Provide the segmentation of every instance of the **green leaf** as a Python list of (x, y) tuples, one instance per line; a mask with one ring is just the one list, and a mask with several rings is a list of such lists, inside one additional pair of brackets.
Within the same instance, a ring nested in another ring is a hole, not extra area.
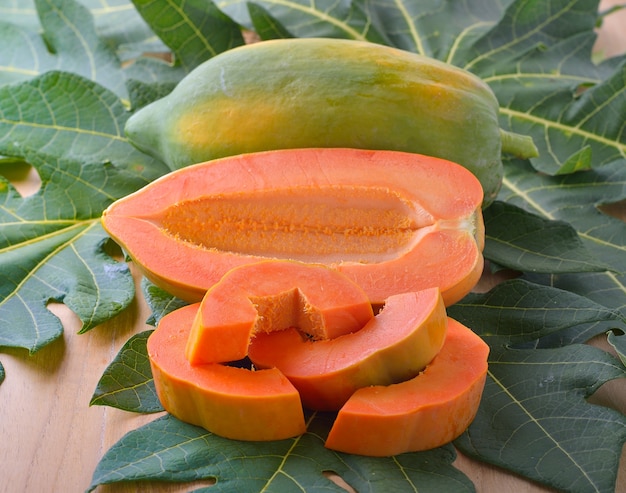
[(19, 78), (29, 78), (53, 70), (64, 70), (73, 72), (98, 82), (122, 97), (127, 97), (120, 62), (115, 52), (97, 36), (91, 13), (81, 4), (73, 0), (34, 0), (44, 33), (35, 32), (6, 23), (0, 24), (0, 41), (5, 45), (15, 46), (16, 50), (0, 50), (0, 66), (6, 67), (0, 73), (4, 78), (0, 82), (11, 82)]
[(592, 169), (592, 151), (590, 146), (585, 146), (579, 151), (573, 154), (564, 162), (559, 170), (554, 174), (567, 174)]
[(585, 296), (602, 305), (619, 310), (626, 315), (626, 223), (600, 211), (600, 205), (618, 202), (626, 198), (626, 166), (624, 161), (617, 161), (589, 171), (551, 177), (536, 171), (526, 164), (517, 161), (505, 163), (505, 178), (499, 199), (550, 220), (559, 220), (567, 222), (575, 229), (587, 250), (596, 258), (610, 266), (611, 272), (567, 274), (536, 276), (533, 280)]
[(513, 205), (496, 201), (484, 211), (484, 217), (486, 232), (486, 241), (484, 251), (485, 257), (499, 265), (523, 272), (564, 273), (577, 272), (604, 271), (611, 268), (596, 260), (583, 244), (574, 228), (568, 222), (545, 219)]
[(134, 4), (142, 16), (152, 29), (173, 51), (175, 55), (175, 64), (182, 67), (185, 72), (189, 72), (199, 64), (220, 53), (234, 47), (244, 44), (243, 36), (238, 25), (232, 21), (209, 0), (133, 0)]
[(448, 315), (470, 327), (491, 345), (514, 345), (535, 340), (570, 328), (592, 323), (606, 321), (618, 326), (626, 327), (626, 317), (618, 312), (591, 301), (587, 298), (563, 290), (531, 283), (521, 279), (514, 279), (497, 285), (486, 294), (471, 293), (455, 305), (448, 307)]
[[(89, 210), (80, 212), (99, 219), (99, 213), (114, 200), (146, 184), (168, 171), (164, 165), (141, 153), (129, 144), (123, 134), (123, 127), (129, 115), (118, 97), (96, 83), (76, 75), (62, 72), (52, 72), (23, 83), (0, 87), (0, 153), (10, 157), (21, 158), (31, 163), (41, 161), (40, 165), (36, 167), (42, 180), (47, 177), (48, 161), (63, 159), (78, 166), (75, 170), (68, 165), (64, 173), (69, 176), (81, 166), (90, 173), (69, 179), (92, 193), (97, 192), (98, 207), (89, 206)], [(65, 188), (64, 174), (56, 172), (58, 176), (43, 185), (44, 191), (52, 189), (59, 191), (59, 184), (63, 183), (63, 199), (91, 205), (95, 197), (84, 196), (67, 197), (72, 190)], [(105, 188), (98, 189), (99, 178), (109, 173), (121, 173), (117, 180), (104, 182)], [(60, 201), (54, 209), (64, 205)]]
[(612, 409), (590, 404), (585, 400), (606, 381), (626, 376), (624, 369), (606, 352), (587, 345), (573, 345), (563, 348), (532, 350), (494, 349), (490, 357), (488, 379), (477, 416), (467, 432), (454, 443), (465, 453), (561, 491), (575, 492), (615, 492), (616, 477), (623, 444), (626, 439), (626, 416)]
[(63, 329), (61, 323), (47, 308), (48, 301), (64, 302), (82, 321), (82, 331), (86, 331), (113, 317), (132, 301), (134, 294), (132, 279), (126, 266), (109, 258), (103, 247), (106, 237), (97, 221), (83, 221), (56, 232), (44, 234), (40, 237), (0, 248), (0, 286), (0, 346), (25, 348), (34, 353), (60, 336)]
[(543, 49), (565, 39), (572, 38), (582, 33), (591, 33), (596, 25), (598, 0), (552, 0), (539, 3), (532, 0), (519, 0), (508, 3), (503, 16), (492, 28), (473, 44), (471, 53), (465, 54), (470, 61), (465, 67), (479, 73), (497, 71), (500, 64), (507, 66), (530, 52)]
[(619, 358), (622, 363), (622, 365), (626, 366), (626, 337), (624, 337), (624, 330), (620, 335), (616, 334), (616, 331), (609, 331), (607, 338), (609, 343), (615, 350)]
[(294, 38), (294, 36), (277, 20), (263, 7), (254, 3), (247, 3), (248, 11), (254, 30), (262, 40)]
[(171, 92), (176, 85), (176, 82), (147, 83), (140, 81), (142, 80), (130, 79), (127, 84), (132, 109), (135, 111), (152, 102), (165, 96)]
[(381, 28), (389, 40), (390, 45), (409, 51), (440, 59), (453, 64), (460, 64), (466, 59), (459, 59), (458, 55), (464, 45), (469, 45), (486, 32), (500, 20), (504, 13), (504, 8), (512, 2), (508, 0), (474, 0), (470, 2), (431, 0), (416, 1), (406, 0), (379, 0), (371, 4), (371, 16), (376, 18)]
[(5, 371), (3, 366), (0, 361), (0, 384), (4, 381), (5, 377)]
[(151, 311), (151, 315), (147, 322), (147, 323), (155, 326), (158, 324), (162, 317), (174, 310), (187, 305), (188, 303), (180, 299), (175, 297), (156, 286), (145, 278), (141, 279), (141, 288), (145, 299)]
[[(588, 168), (590, 160), (594, 169), (623, 159), (626, 153), (626, 143), (624, 139), (624, 130), (618, 115), (623, 115), (626, 110), (626, 64), (622, 64), (611, 77), (605, 81), (585, 90), (577, 97), (575, 87), (550, 94), (544, 94), (541, 103), (522, 91), (515, 96), (515, 109), (511, 106), (501, 112), (509, 115), (509, 124), (518, 131), (528, 130), (535, 138), (541, 157), (533, 160), (533, 164), (537, 169), (546, 173), (561, 174), (569, 168)], [(578, 162), (582, 151), (587, 155), (582, 165), (571, 165), (572, 160)]]
[(157, 396), (146, 348), (147, 339), (153, 330), (148, 330), (133, 336), (124, 345), (114, 360), (106, 369), (98, 383), (89, 405), (105, 405), (132, 412), (151, 413), (164, 411)]
[(42, 182), (40, 190), (32, 196), (22, 198), (5, 179), (0, 184), (0, 346), (24, 347), (33, 353), (56, 338), (63, 332), (60, 322), (46, 307), (49, 301), (63, 302), (79, 316), (83, 323), (83, 330), (88, 330), (117, 314), (133, 300), (134, 286), (127, 265), (113, 260), (105, 248), (109, 240), (100, 225), (100, 214), (111, 202), (141, 187), (166, 171), (163, 165), (136, 151), (121, 134), (127, 115), (120, 100), (112, 93), (89, 80), (71, 74), (51, 72), (26, 82), (0, 87), (0, 154), (22, 159), (35, 167)]
[(376, 19), (371, 16), (369, 0), (345, 0), (338, 2), (331, 0), (325, 0), (314, 2), (307, 0), (258, 0), (251, 2), (244, 0), (217, 0), (216, 5), (239, 24), (248, 28), (253, 28), (248, 7), (251, 3), (264, 10), (267, 14), (295, 37), (322, 37), (356, 39), (389, 44), (386, 35), (380, 30)]
[(531, 162), (537, 169), (550, 174), (570, 172), (589, 167), (598, 167), (624, 158), (624, 133), (620, 117), (626, 110), (626, 93), (623, 57), (597, 66), (593, 63), (591, 54), (595, 38), (593, 29), (597, 16), (597, 0), (553, 0), (540, 5), (535, 2), (519, 0), (511, 4), (503, 20), (477, 41), (462, 55), (469, 59), (463, 66), (483, 78), (494, 90), (501, 105), (501, 125), (516, 132), (532, 135), (540, 155)]
[[(37, 10), (34, 2), (25, 1), (18, 6), (6, 6), (7, 14), (0, 23), (0, 41), (13, 49), (0, 51), (0, 84), (25, 80), (51, 70), (61, 70), (76, 73), (92, 79), (113, 90), (122, 97), (126, 97), (125, 78), (150, 82), (179, 81), (185, 73), (174, 69), (170, 65), (156, 58), (146, 57), (135, 59), (145, 53), (167, 54), (169, 50), (154, 34), (143, 20), (131, 2), (126, 0), (113, 0), (104, 5), (97, 0), (76, 0), (39, 2)], [(2, 3), (8, 0), (0, 0), (0, 12), (2, 12)]]
[(35, 31), (39, 26), (36, 10), (34, 4), (34, 0), (0, 0), (0, 18), (6, 21), (22, 27), (31, 28)]
[(79, 0), (83, 5), (89, 9), (93, 17), (98, 35), (103, 41), (115, 49), (118, 56), (121, 60), (133, 59), (146, 52), (155, 53), (168, 52), (167, 48), (163, 43), (152, 31), (142, 18), (130, 0), (108, 0), (104, 3), (100, 0)]
[[(130, 0), (108, 0), (104, 3), (100, 0), (79, 0), (79, 3), (88, 9), (93, 17), (98, 35), (109, 45), (117, 48), (119, 53), (131, 48), (143, 51), (162, 51), (163, 45), (143, 21)], [(0, 18), (6, 22), (26, 29), (35, 33), (40, 31), (40, 22), (34, 0), (0, 0)]]
[(391, 458), (369, 458), (339, 454), (324, 448), (323, 444), (330, 421), (327, 416), (314, 415), (309, 421), (309, 432), (297, 438), (272, 442), (244, 442), (225, 439), (197, 427), (186, 424), (168, 414), (127, 434), (107, 452), (98, 465), (93, 475), (90, 491), (99, 485), (117, 482), (156, 479), (168, 481), (192, 481), (200, 479), (216, 479), (216, 484), (210, 487), (210, 492), (274, 491), (341, 492), (346, 491), (324, 476), (325, 472), (335, 472), (358, 491), (380, 492), (416, 490), (427, 492), (453, 491), (461, 493), (475, 491), (468, 479), (451, 465), (456, 455), (450, 447), (417, 454), (405, 454)]

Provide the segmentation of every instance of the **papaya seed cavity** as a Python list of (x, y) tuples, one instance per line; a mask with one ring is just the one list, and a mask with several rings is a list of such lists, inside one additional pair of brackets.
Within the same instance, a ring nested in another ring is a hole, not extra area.
[(433, 224), (431, 215), (418, 209), (403, 197), (386, 189), (350, 187), (312, 187), (307, 189), (268, 190), (263, 192), (217, 195), (179, 202), (167, 208), (157, 220), (160, 228), (178, 240), (189, 242), (202, 248), (271, 258), (279, 257), (308, 262), (329, 262), (350, 261), (362, 263), (377, 263), (400, 255), (410, 247), (417, 231)]

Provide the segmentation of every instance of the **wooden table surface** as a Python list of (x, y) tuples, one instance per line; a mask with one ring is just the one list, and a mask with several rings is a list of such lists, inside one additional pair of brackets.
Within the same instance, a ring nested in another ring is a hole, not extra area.
[[(90, 483), (92, 474), (102, 455), (127, 432), (155, 419), (155, 415), (144, 416), (100, 406), (89, 407), (90, 398), (102, 373), (131, 335), (149, 328), (145, 323), (150, 311), (142, 299), (138, 299), (129, 309), (113, 320), (83, 335), (77, 335), (80, 323), (76, 316), (62, 305), (54, 305), (49, 308), (61, 318), (65, 329), (63, 337), (30, 357), (25, 350), (5, 349), (0, 353), (0, 360), (5, 367), (6, 379), (0, 387), (0, 493), (66, 493), (84, 492)], [(454, 464), (472, 479), (479, 493), (537, 493), (549, 490), (502, 471), (460, 456)], [(607, 55), (626, 52), (626, 9), (608, 19), (600, 33), (598, 48)], [(191, 490), (190, 484), (166, 484), (154, 482), (149, 483), (102, 486), (97, 489), (97, 493), (132, 492), (179, 492)], [(602, 401), (608, 401), (626, 413), (626, 387), (623, 382), (609, 382), (600, 392)], [(37, 189), (37, 176), (27, 169), (16, 168), (5, 173), (24, 195)], [(616, 492), (626, 492), (626, 462), (623, 456)], [(602, 7), (623, 2), (604, 0)], [(195, 487), (210, 483), (191, 483)]]

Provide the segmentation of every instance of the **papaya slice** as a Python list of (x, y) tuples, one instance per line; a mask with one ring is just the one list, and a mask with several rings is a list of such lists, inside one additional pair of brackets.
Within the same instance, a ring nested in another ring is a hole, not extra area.
[(298, 328), (309, 336), (316, 339), (327, 339), (357, 331), (374, 317), (373, 309), (365, 292), (346, 276), (323, 265), (315, 265), (283, 260), (269, 261), (239, 266), (227, 272), (222, 279), (208, 290), (202, 301), (189, 336), (185, 354), (191, 364), (201, 364), (233, 361), (246, 357), (251, 339), (256, 334), (294, 327)]
[(218, 364), (191, 366), (185, 357), (185, 347), (199, 304), (192, 304), (174, 311), (163, 317), (155, 330), (148, 339), (147, 348), (157, 394), (163, 406), (169, 413), (185, 422), (200, 426), (216, 434), (230, 439), (259, 441), (284, 439), (302, 434), (306, 429), (302, 407), (298, 392), (280, 371), (273, 369), (253, 371), (243, 368)]
[(112, 204), (103, 214), (103, 226), (150, 280), (172, 294), (191, 302), (200, 301), (207, 290), (235, 266), (271, 259), (286, 259), (327, 265), (345, 274), (364, 289), (373, 304), (381, 304), (391, 295), (439, 286), (446, 305), (456, 302), (471, 290), (482, 274), (484, 232), (481, 205), (484, 192), (477, 178), (462, 166), (442, 159), (404, 152), (330, 148), (326, 149), (289, 149), (237, 155), (191, 166), (169, 173), (138, 191)]
[(487, 360), (489, 349), (482, 339), (468, 328), (450, 318), (444, 346), (422, 373), (410, 380), (387, 386), (372, 386), (357, 390), (340, 410), (325, 443), (327, 448), (347, 453), (371, 456), (389, 456), (439, 447), (453, 440), (466, 430), (475, 417), (481, 399), (487, 372)]
[(304, 406), (316, 410), (331, 411), (340, 409), (357, 389), (373, 385), (385, 385), (410, 379), (419, 373), (441, 349), (445, 337), (447, 322), (446, 310), (438, 288), (432, 288), (419, 292), (405, 293), (389, 297), (380, 313), (370, 320), (361, 330), (332, 339), (315, 341), (305, 338), (295, 329), (259, 334), (253, 340), (248, 351), (250, 359), (257, 368), (277, 368), (286, 376), (299, 392)]

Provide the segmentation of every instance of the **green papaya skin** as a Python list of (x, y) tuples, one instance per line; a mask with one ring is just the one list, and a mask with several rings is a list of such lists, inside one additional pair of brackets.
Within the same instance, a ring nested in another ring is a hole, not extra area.
[(217, 158), (258, 151), (294, 148), (335, 147), (414, 152), (442, 158), (461, 164), (475, 174), (484, 187), (484, 206), (493, 200), (501, 187), (502, 173), (501, 154), (509, 148), (522, 158), (534, 157), (537, 151), (530, 138), (502, 131), (498, 123), (499, 104), (489, 86), (473, 74), (448, 64), (402, 50), (362, 41), (319, 38), (303, 38), (264, 41), (232, 49), (210, 59), (186, 76), (169, 95), (139, 110), (128, 119), (125, 131), (130, 142), (139, 149), (165, 162), (172, 170)]

